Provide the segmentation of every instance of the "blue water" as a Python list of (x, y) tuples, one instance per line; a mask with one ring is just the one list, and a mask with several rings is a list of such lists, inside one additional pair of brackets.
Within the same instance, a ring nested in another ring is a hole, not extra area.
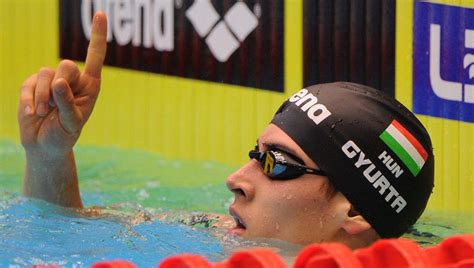
[(76, 211), (55, 206), (45, 202), (21, 197), (22, 181), (24, 166), (24, 152), (20, 145), (14, 142), (0, 140), (0, 267), (25, 267), (35, 264), (58, 264), (65, 267), (88, 267), (96, 261), (122, 259), (130, 261), (141, 267), (155, 267), (165, 257), (182, 253), (193, 253), (202, 255), (211, 261), (224, 260), (237, 249), (270, 246), (284, 255), (295, 255), (299, 247), (280, 241), (265, 239), (246, 240), (226, 234), (226, 230), (207, 229), (200, 227), (191, 227), (179, 224), (165, 224), (155, 220), (148, 220), (158, 213), (169, 211), (186, 214), (193, 211), (210, 212), (226, 214), (233, 195), (226, 187), (224, 182), (227, 175), (237, 168), (210, 161), (184, 161), (165, 158), (158, 154), (136, 150), (129, 150), (111, 147), (76, 146), (75, 152), (84, 207), (97, 206), (104, 208), (106, 213), (98, 217), (87, 217)]
[(92, 264), (102, 260), (108, 260), (123, 259), (131, 261), (140, 267), (155, 267), (160, 261), (168, 256), (183, 253), (194, 253), (202, 255), (212, 261), (216, 261), (224, 258), (224, 252), (219, 240), (204, 230), (181, 225), (164, 224), (158, 221), (148, 221), (135, 225), (127, 221), (127, 217), (107, 218), (88, 218), (80, 215), (73, 210), (57, 207), (41, 201), (27, 199), (16, 196), (0, 202), (0, 267), (22, 267), (37, 264), (56, 264), (68, 267), (88, 267)]
[[(166, 257), (182, 253), (193, 253), (202, 255), (211, 261), (219, 261), (227, 258), (236, 249), (256, 247), (270, 247), (284, 256), (289, 264), (300, 247), (280, 241), (265, 239), (246, 240), (226, 235), (223, 230), (219, 231), (176, 224), (165, 224), (152, 219), (154, 214), (169, 210), (177, 211), (181, 210), (226, 213), (232, 194), (226, 188), (224, 182), (226, 176), (236, 168), (213, 162), (197, 162), (170, 160), (159, 155), (141, 151), (115, 148), (79, 147), (75, 149), (83, 201), (86, 207), (97, 205), (107, 208), (107, 213), (100, 216), (86, 216), (74, 210), (58, 207), (45, 202), (21, 197), (22, 180), (24, 167), (24, 152), (20, 145), (11, 141), (0, 141), (0, 267), (26, 267), (36, 264), (56, 264), (66, 267), (87, 267), (99, 261), (121, 259), (130, 261), (141, 267), (154, 267)], [(474, 233), (474, 213), (443, 213), (427, 211), (409, 233), (403, 236), (414, 240), (424, 247), (438, 243), (446, 237), (463, 233)]]

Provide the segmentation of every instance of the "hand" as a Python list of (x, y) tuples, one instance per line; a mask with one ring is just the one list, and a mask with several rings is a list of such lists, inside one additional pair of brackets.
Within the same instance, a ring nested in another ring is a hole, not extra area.
[(67, 60), (61, 61), (56, 70), (48, 68), (43, 68), (37, 73), (28, 78), (21, 87), (20, 101), (18, 112), (18, 118), (22, 143), (27, 153), (38, 154), (44, 156), (60, 156), (70, 153), (78, 138), (83, 127), (93, 110), (100, 88), (100, 80), (103, 63), (106, 53), (106, 40), (107, 26), (105, 13), (97, 12), (93, 20), (91, 38), (88, 49), (84, 70), (82, 73), (74, 62)]

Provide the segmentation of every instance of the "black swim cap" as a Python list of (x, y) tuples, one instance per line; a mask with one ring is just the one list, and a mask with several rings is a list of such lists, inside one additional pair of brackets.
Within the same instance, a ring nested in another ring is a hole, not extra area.
[(430, 137), (418, 119), (400, 103), (382, 92), (366, 86), (345, 82), (339, 82), (312, 86), (301, 90), (284, 102), (271, 121), (290, 136), (319, 167), (328, 174), (328, 178), (337, 190), (341, 192), (383, 238), (398, 237), (414, 224), (424, 210), (434, 185), (434, 159)]

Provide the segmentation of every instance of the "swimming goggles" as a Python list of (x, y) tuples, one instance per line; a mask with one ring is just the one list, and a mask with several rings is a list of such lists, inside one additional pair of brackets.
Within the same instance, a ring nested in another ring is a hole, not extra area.
[(327, 175), (324, 171), (312, 168), (305, 166), (303, 161), (297, 157), (290, 154), (279, 149), (274, 148), (263, 152), (258, 151), (256, 148), (249, 152), (250, 159), (255, 159), (258, 161), (264, 172), (269, 178), (276, 180), (287, 180), (296, 178), (301, 176), (305, 174), (311, 174), (325, 176)]

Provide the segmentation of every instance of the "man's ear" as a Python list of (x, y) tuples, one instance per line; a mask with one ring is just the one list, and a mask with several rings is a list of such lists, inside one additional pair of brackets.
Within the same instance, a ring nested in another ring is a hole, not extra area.
[(365, 220), (359, 212), (354, 209), (351, 204), (350, 209), (347, 213), (347, 216), (343, 223), (342, 227), (348, 234), (355, 235), (362, 233), (372, 228), (370, 224)]

